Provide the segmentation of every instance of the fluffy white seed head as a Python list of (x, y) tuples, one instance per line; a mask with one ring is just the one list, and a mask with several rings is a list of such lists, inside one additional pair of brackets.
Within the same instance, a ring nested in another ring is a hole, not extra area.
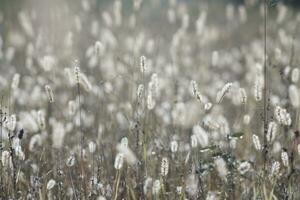
[(18, 159), (24, 161), (25, 159), (25, 153), (23, 151), (21, 146), (19, 145), (15, 147), (15, 149), (14, 147), (15, 153)]
[(69, 156), (66, 162), (66, 164), (69, 168), (70, 167), (74, 166), (75, 162), (75, 157), (76, 156), (73, 155)]
[(15, 73), (12, 80), (11, 87), (13, 89), (17, 89), (19, 86), (20, 78), (20, 74), (16, 73), (16, 75)]
[(217, 192), (213, 191), (208, 191), (207, 195), (205, 200), (217, 200), (218, 199), (218, 195)]
[(284, 67), (283, 71), (283, 75), (287, 76), (290, 75), (291, 69), (291, 67), (289, 66), (285, 66), (287, 67)]
[(221, 103), (221, 102), (226, 95), (230, 90), (233, 84), (230, 82), (231, 83), (226, 83), (221, 90), (217, 93), (216, 100), (217, 103)]
[(298, 108), (299, 106), (299, 95), (298, 88), (294, 85), (290, 85), (289, 88), (289, 95), (290, 101), (292, 105), (294, 108)]
[(192, 93), (195, 97), (198, 92), (198, 86), (196, 82), (196, 81), (193, 80), (191, 81)]
[(240, 88), (239, 91), (239, 96), (240, 102), (241, 104), (245, 104), (247, 101), (247, 94), (245, 89), (244, 88)]
[(280, 162), (276, 161), (275, 160), (272, 164), (271, 168), (271, 172), (270, 175), (273, 176), (277, 176), (279, 174), (280, 168)]
[(282, 147), (280, 142), (279, 141), (275, 141), (273, 145), (272, 152), (272, 153), (276, 154), (281, 151)]
[(250, 115), (246, 114), (248, 115), (244, 115), (243, 120), (244, 124), (248, 125), (249, 124), (251, 119)]
[(214, 162), (215, 166), (220, 178), (225, 179), (228, 172), (226, 165), (226, 163), (223, 158), (217, 158)]
[(163, 157), (161, 163), (161, 175), (163, 176), (167, 176), (167, 175), (169, 171), (169, 162), (167, 157)]
[(47, 190), (50, 190), (55, 186), (56, 182), (55, 180), (51, 179), (50, 179), (47, 184), (47, 188), (46, 186)]
[(102, 55), (104, 51), (104, 47), (102, 43), (100, 41), (96, 41), (95, 44), (94, 49), (96, 50), (94, 50), (96, 55), (99, 56), (101, 56)]
[(116, 156), (114, 164), (114, 168), (118, 170), (120, 170), (122, 168), (124, 161), (124, 155), (122, 153), (118, 153)]
[(79, 84), (80, 82), (80, 76), (81, 74), (79, 65), (79, 61), (77, 60), (75, 60), (74, 63), (74, 75), (76, 83)]
[(254, 90), (254, 96), (256, 101), (261, 101), (262, 99), (262, 93), (263, 87), (262, 78), (259, 76), (257, 76), (255, 81)]
[(268, 126), (268, 128), (266, 138), (268, 142), (271, 142), (275, 139), (277, 130), (277, 124), (274, 122), (270, 122)]
[(196, 174), (192, 173), (193, 174), (188, 175), (185, 181), (185, 190), (189, 196), (194, 196), (198, 194), (199, 189), (199, 185), (198, 176), (197, 178)]
[(262, 146), (261, 148), (261, 144), (258, 136), (254, 134), (252, 137), (253, 143), (256, 150), (261, 150)]
[(128, 140), (127, 142), (125, 138), (121, 143), (117, 145), (117, 148), (116, 146), (118, 152), (120, 153), (118, 154), (122, 154), (122, 160), (124, 160), (125, 159), (128, 164), (132, 165), (136, 164), (137, 160), (136, 156), (135, 155), (131, 149), (129, 148), (128, 147)]
[(17, 119), (15, 114), (13, 114), (7, 118), (4, 124), (4, 125), (8, 130), (13, 131), (15, 130), (17, 122)]
[(287, 111), (286, 109), (279, 107), (281, 106), (276, 106), (275, 111), (274, 109), (274, 114), (276, 119), (279, 123), (283, 125), (290, 126), (292, 122), (291, 119), (290, 115)]
[(154, 97), (157, 97), (158, 96), (159, 82), (158, 75), (155, 73), (154, 72), (151, 76), (151, 79), (149, 83), (148, 89), (150, 92), (150, 89)]
[[(192, 94), (196, 99), (200, 101), (200, 103), (202, 103), (206, 105), (205, 102), (204, 98), (201, 94), (198, 89), (198, 85), (197, 85), (196, 81), (192, 80), (191, 82)], [(209, 111), (209, 108), (208, 109)]]
[(20, 144), (21, 140), (17, 137), (14, 137), (12, 140), (12, 144), (11, 145), (13, 149), (15, 149), (20, 146)]
[(251, 164), (247, 161), (243, 161), (245, 162), (240, 163), (238, 167), (238, 171), (242, 174), (244, 174), (250, 170), (251, 166)]
[(193, 134), (192, 136), (191, 134), (191, 146), (192, 148), (196, 148), (198, 145), (198, 141), (197, 136)]
[(151, 189), (152, 183), (153, 181), (151, 177), (147, 177), (145, 181), (144, 182), (143, 191), (145, 195), (148, 193), (149, 189)]
[(103, 196), (102, 195), (98, 197), (97, 200), (108, 200)]
[(201, 127), (199, 125), (195, 125), (193, 128), (193, 135), (195, 135), (197, 139), (197, 141), (201, 146), (202, 147), (207, 147), (209, 143), (209, 140), (207, 132)]
[(182, 193), (182, 186), (177, 186), (176, 189), (176, 193), (179, 195), (183, 194)]
[(146, 57), (145, 56), (141, 56), (140, 59), (140, 69), (142, 73), (145, 73), (147, 69), (146, 62)]
[(212, 130), (216, 130), (220, 128), (220, 125), (215, 119), (212, 115), (206, 115), (203, 120), (203, 122), (204, 126)]
[(293, 83), (297, 83), (299, 79), (299, 69), (298, 68), (294, 68), (292, 71), (291, 76), (291, 80)]
[(237, 140), (236, 138), (232, 138), (229, 143), (229, 145), (231, 149), (235, 149), (236, 148)]
[(142, 84), (140, 84), (137, 89), (137, 97), (139, 101), (142, 97), (144, 92), (144, 85)]
[(151, 91), (148, 92), (147, 101), (147, 108), (150, 110), (154, 109), (156, 103), (152, 93)]
[(88, 144), (89, 151), (90, 153), (94, 153), (96, 150), (96, 143), (92, 141), (91, 140)]
[(54, 67), (56, 65), (57, 61), (55, 57), (51, 55), (47, 55), (43, 57), (39, 60), (39, 61), (42, 68), (46, 71), (51, 71)]
[(54, 97), (53, 92), (50, 86), (51, 85), (45, 85), (45, 89), (49, 102), (52, 103), (54, 102)]
[(289, 167), (289, 158), (288, 154), (286, 150), (283, 150), (281, 153), (281, 157), (282, 163), (285, 167)]
[(41, 130), (44, 130), (46, 127), (46, 123), (44, 114), (40, 109), (37, 114), (38, 114), (38, 119), (37, 117), (38, 124)]
[(212, 108), (212, 103), (208, 102), (209, 103), (205, 103), (204, 108), (207, 112), (208, 111)]
[(31, 137), (29, 144), (29, 148), (28, 146), (30, 152), (33, 152), (34, 151), (36, 146), (41, 146), (42, 144), (42, 138), (40, 134), (35, 134), (35, 135)]
[(68, 107), (69, 115), (72, 116), (75, 114), (76, 110), (76, 105), (75, 101), (72, 100), (68, 102)]
[(155, 180), (152, 187), (152, 192), (155, 196), (156, 195), (160, 192), (161, 186), (160, 180)]
[(11, 155), (9, 151), (2, 151), (1, 160), (3, 167), (8, 168), (12, 168), (13, 166), (12, 159)]
[(175, 139), (174, 141), (171, 141), (170, 145), (171, 151), (172, 153), (176, 153), (178, 149), (178, 143)]
[(127, 137), (123, 137), (121, 140), (121, 144), (124, 148), (128, 148), (128, 138)]

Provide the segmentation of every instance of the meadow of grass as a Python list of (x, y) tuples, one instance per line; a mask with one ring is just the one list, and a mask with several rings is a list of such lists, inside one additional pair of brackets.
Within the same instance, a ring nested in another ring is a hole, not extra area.
[(234, 199), (293, 200), (300, 199), (300, 159), (299, 112), (300, 16), (297, 9), (274, 0), (246, 0), (244, 4), (233, 4), (229, 1), (193, 0), (188, 1), (172, 0), (113, 0), (109, 1), (91, 0), (56, 0), (50, 1), (28, 0), (19, 2), (3, 0), (0, 4), (0, 199), (89, 199), (106, 200), (129, 199), (156, 199), (203, 200)]

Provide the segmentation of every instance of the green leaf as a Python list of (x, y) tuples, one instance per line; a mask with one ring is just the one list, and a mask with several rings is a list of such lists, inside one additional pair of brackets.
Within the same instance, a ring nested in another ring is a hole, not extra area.
[(244, 133), (245, 132), (235, 132), (237, 133), (233, 133), (229, 135), (229, 139), (234, 138), (238, 138), (239, 139), (243, 137)]
[(210, 151), (214, 151), (215, 150), (217, 146), (215, 145), (211, 145), (204, 148), (202, 148), (201, 147), (200, 152)]

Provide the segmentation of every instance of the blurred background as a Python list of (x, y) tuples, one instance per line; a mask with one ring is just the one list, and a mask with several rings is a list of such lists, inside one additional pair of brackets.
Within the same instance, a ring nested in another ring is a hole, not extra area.
[[(248, 159), (253, 163), (262, 163), (258, 151), (253, 151), (252, 134), (257, 134), (263, 139), (263, 126), (262, 77), (262, 71), (265, 59), (264, 48), (265, 41), (264, 12), (264, 1), (254, 0), (94, 0), (0, 0), (0, 94), (7, 98), (18, 118), (26, 133), (25, 143), (26, 148), (35, 135), (46, 138), (36, 146), (51, 145), (65, 150), (64, 158), (71, 152), (79, 152), (77, 146), (82, 130), (88, 140), (101, 142), (101, 149), (107, 149), (106, 156), (113, 163), (115, 152), (114, 147), (122, 137), (129, 135), (131, 144), (140, 145), (139, 137), (134, 138), (133, 130), (137, 135), (146, 133), (145, 140), (148, 144), (147, 154), (153, 151), (162, 152), (168, 148), (169, 141), (176, 140), (180, 141), (181, 152), (189, 151), (190, 137), (196, 124), (200, 124), (210, 131), (210, 141), (225, 149), (229, 147), (236, 150), (236, 157), (241, 160)], [(270, 70), (270, 83), (270, 100), (271, 110), (279, 105), (288, 110), (293, 118), (298, 117), (298, 111), (290, 106), (288, 89), (292, 79), (290, 74), (299, 66), (300, 57), (296, 56), (300, 49), (297, 26), (300, 22), (299, 7), (299, 0), (270, 0), (268, 9), (267, 40), (267, 54)], [(79, 101), (73, 69), (79, 65), (83, 75), (82, 111), (74, 104)], [(272, 150), (279, 161), (281, 147), (290, 147), (288, 137), (282, 133)], [(47, 129), (41, 133), (36, 117), (39, 110), (45, 114)], [(45, 85), (50, 85), (54, 94), (55, 102), (51, 107), (45, 91)], [(234, 137), (228, 144), (229, 134), (244, 131), (245, 135), (238, 144)], [(226, 88), (227, 83), (233, 87), (222, 103), (215, 98), (224, 91), (224, 95), (228, 92)], [(240, 101), (240, 89), (244, 89), (248, 95), (247, 104)], [(191, 81), (198, 85), (201, 96), (195, 95), (191, 87)], [(33, 147), (32, 153), (28, 154), (33, 161), (39, 158), (40, 149), (35, 152)], [(157, 176), (156, 167), (148, 165), (153, 177)], [(54, 153), (45, 157), (55, 164), (56, 160)], [(114, 171), (107, 166), (107, 177), (112, 177)], [(220, 181), (212, 176), (213, 183), (218, 189)], [(82, 128), (78, 129), (78, 118), (82, 120)], [(148, 162), (159, 167), (159, 159), (155, 158), (157, 163)], [(44, 173), (51, 169), (50, 165), (43, 169)], [(144, 98), (140, 98), (140, 85), (144, 88), (141, 93)], [(298, 126), (297, 120), (293, 121), (293, 128)], [(141, 64), (141, 58), (145, 58), (147, 63)], [(179, 178), (176, 172), (174, 180)], [(245, 189), (251, 184), (245, 183)], [(51, 132), (51, 142), (48, 141)]]

